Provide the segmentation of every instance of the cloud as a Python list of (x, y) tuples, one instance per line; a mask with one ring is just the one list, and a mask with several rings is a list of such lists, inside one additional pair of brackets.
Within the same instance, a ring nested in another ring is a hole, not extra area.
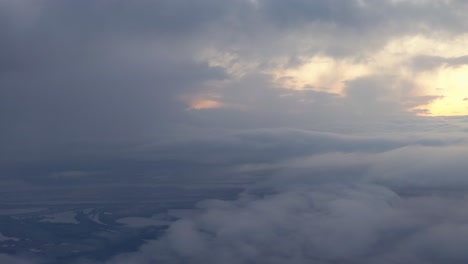
[(56, 172), (51, 174), (50, 177), (53, 178), (59, 179), (62, 178), (77, 178), (92, 177), (100, 174), (96, 171), (59, 171), (61, 172)]
[[(371, 113), (378, 118), (404, 112), (406, 106), (396, 101), (420, 96), (417, 84), (407, 82), (413, 94), (400, 95), (401, 89), (389, 90), (401, 77), (392, 82), (377, 81), (388, 69), (375, 66), (379, 72), (343, 80), (331, 71), (325, 74), (336, 83), (348, 83), (342, 92), (314, 83), (307, 84), (315, 90), (307, 92), (287, 92), (275, 79), (275, 73), (300, 66), (311, 59), (325, 57), (341, 66), (343, 57), (353, 67), (373, 61), (391, 61), (391, 56), (381, 57), (375, 55), (391, 43), (418, 33), (421, 37), (437, 41), (449, 39), (445, 36), (463, 32), (465, 25), (462, 12), (467, 5), (458, 1), (413, 2), (409, 1), (364, 1), (332, 2), (295, 0), (287, 4), (275, 0), (247, 1), (158, 1), (96, 3), (92, 1), (2, 1), (0, 34), (5, 40), (0, 47), (0, 83), (2, 87), (0, 119), (4, 125), (0, 137), (4, 143), (1, 158), (8, 161), (50, 159), (66, 155), (77, 157), (112, 151), (118, 145), (125, 146), (144, 141), (163, 141), (187, 135), (181, 127), (196, 126), (214, 127), (283, 126), (310, 129), (304, 125), (309, 118), (316, 126), (334, 122), (336, 118), (360, 120), (362, 115), (350, 116), (349, 113)], [(187, 95), (194, 98), (207, 93), (219, 96), (220, 100), (204, 99), (200, 107), (214, 110), (188, 114), (190, 106), (179, 97)], [(445, 32), (442, 37), (429, 32), (428, 27)], [(459, 64), (463, 56), (453, 56), (451, 63)], [(360, 88), (363, 94), (373, 98), (367, 101), (357, 94)], [(374, 98), (377, 92), (381, 97), (383, 90), (390, 99)], [(374, 80), (371, 88), (362, 80)]]
[(420, 197), (402, 197), (384, 187), (368, 185), (353, 187), (324, 187), (311, 189), (299, 188), (261, 197), (245, 197), (233, 202), (213, 201), (200, 204), (200, 214), (193, 218), (180, 220), (173, 224), (162, 239), (143, 246), (139, 253), (120, 256), (108, 263), (151, 263), (156, 261), (168, 263), (252, 263), (311, 263), (392, 263), (397, 262), (428, 263), (441, 263), (445, 261), (464, 261), (468, 257), (460, 245), (466, 240), (465, 225), (462, 219), (466, 218), (466, 211), (460, 209), (466, 201), (466, 198), (455, 199), (426, 196)]
[(14, 257), (4, 254), (0, 254), (0, 261), (4, 263), (19, 264), (30, 264), (37, 263), (30, 260)]
[(468, 64), (468, 56), (464, 56), (454, 57), (447, 58), (438, 56), (418, 56), (413, 59), (413, 63), (415, 68), (422, 70), (431, 70), (438, 67), (454, 67), (463, 66)]
[[(1, 182), (13, 187), (7, 191), (9, 199), (26, 199), (15, 194), (18, 190), (32, 194), (56, 187), (56, 195), (76, 199), (69, 190), (87, 185), (90, 197), (118, 196), (114, 188), (131, 188), (129, 182), (142, 185), (168, 183), (183, 187), (195, 182), (229, 184), (246, 189), (233, 201), (205, 201), (199, 204), (197, 214), (174, 223), (162, 239), (150, 242), (136, 253), (115, 257), (116, 263), (311, 263), (464, 263), (468, 256), (458, 245), (466, 242), (463, 205), (466, 201), (468, 182), (464, 179), (467, 117), (419, 117), (415, 115), (451, 115), (465, 112), (464, 95), (467, 29), (466, 14), (468, 6), (464, 1), (375, 0), (324, 1), (320, 0), (152, 1), (59, 1), (6, 0), (0, 2), (0, 96), (0, 144)], [(145, 198), (136, 192), (135, 200)]]
[[(467, 153), (466, 142), (460, 137), (449, 138), (449, 134), (443, 132), (437, 140), (411, 133), (405, 138), (378, 138), (289, 130), (261, 130), (241, 133), (218, 141), (201, 141), (168, 147), (176, 153), (184, 153), (188, 156), (167, 155), (184, 159), (211, 161), (215, 164), (224, 164), (223, 173), (239, 178), (243, 172), (253, 176), (257, 173), (265, 172), (264, 177), (259, 178), (234, 200), (206, 200), (198, 204), (194, 215), (185, 217), (173, 223), (162, 238), (147, 243), (137, 252), (117, 256), (107, 263), (150, 263), (154, 262), (175, 263), (311, 263), (390, 263), (401, 262), (424, 263), (462, 262), (468, 257), (458, 245), (467, 239), (465, 220), (468, 216), (464, 207), (468, 185), (463, 173), (468, 169), (463, 160)], [(228, 170), (230, 165), (240, 169), (235, 172)], [(190, 150), (196, 151), (197, 155), (189, 154)]]
[[(161, 165), (166, 174), (172, 174), (174, 182), (188, 182), (187, 178), (197, 181), (228, 183), (228, 179), (248, 179), (245, 189), (235, 200), (208, 200), (198, 203), (195, 214), (174, 222), (162, 238), (149, 242), (138, 251), (117, 256), (106, 263), (123, 263), (285, 263), (385, 263), (403, 262), (422, 263), (463, 262), (468, 257), (458, 245), (466, 240), (464, 221), (468, 215), (464, 207), (468, 190), (468, 182), (463, 178), (467, 169), (463, 160), (467, 153), (463, 134), (443, 133), (415, 134), (413, 129), (405, 135), (383, 136), (356, 136), (288, 129), (263, 129), (235, 133), (228, 136), (174, 143), (161, 146), (147, 146), (132, 150), (124, 160), (147, 160), (150, 167), (138, 162), (132, 167), (110, 167), (124, 175), (127, 189), (132, 188), (128, 183), (128, 173), (138, 174), (138, 166), (147, 172)], [(55, 174), (63, 180), (88, 178), (93, 171), (64, 170)], [(199, 170), (195, 165), (209, 164), (207, 171)], [(165, 158), (175, 162), (166, 164), (157, 162)], [(118, 174), (109, 179), (113, 182), (118, 181)], [(97, 186), (97, 191), (113, 190)], [(187, 169), (177, 174), (179, 167)], [(438, 123), (431, 123), (432, 128)]]
[[(176, 46), (169, 38), (185, 36), (185, 32), (195, 30), (205, 23), (205, 19), (210, 20), (203, 5), (217, 9), (214, 2), (185, 7), (193, 11), (199, 8), (197, 12), (190, 12), (176, 23), (169, 23), (173, 17), (160, 14), (152, 15), (155, 10), (187, 10), (171, 2), (148, 2), (132, 5), (121, 2), (100, 4), (89, 1), (77, 3), (70, 1), (43, 1), (39, 3), (24, 0), (22, 5), (2, 0), (2, 13), (18, 13), (17, 17), (9, 14), (1, 15), (4, 22), (0, 32), (7, 41), (0, 48), (0, 57), (2, 61), (0, 81), (2, 87), (1, 100), (1, 120), (4, 125), (0, 137), (5, 144), (1, 155), (3, 160), (31, 159), (56, 157), (66, 153), (83, 155), (81, 148), (86, 145), (91, 153), (105, 149), (110, 145), (122, 144), (164, 134), (161, 124), (168, 127), (186, 119), (183, 105), (176, 98), (181, 93), (195, 89), (208, 80), (219, 80), (226, 77), (223, 70), (194, 60), (190, 45), (186, 44), (190, 36)], [(150, 17), (170, 25), (175, 28), (158, 28), (162, 24), (155, 21), (149, 21)], [(161, 29), (173, 35), (161, 37)], [(29, 9), (38, 10), (30, 14)]]
[[(334, 137), (328, 142), (321, 135), (313, 140), (329, 147), (319, 150), (303, 152), (296, 156), (290, 155), (280, 160), (260, 161), (271, 166), (243, 167), (252, 171), (267, 170), (268, 175), (247, 188), (236, 200), (207, 200), (199, 203), (193, 216), (183, 218), (173, 223), (164, 236), (143, 246), (138, 252), (118, 256), (107, 263), (221, 263), (380, 263), (384, 264), (397, 262), (428, 263), (464, 262), (468, 257), (460, 245), (467, 239), (465, 230), (468, 213), (464, 208), (468, 191), (468, 183), (464, 178), (466, 167), (462, 160), (466, 153), (466, 143), (456, 141), (439, 144), (421, 141), (370, 150), (367, 145), (369, 139), (360, 140)], [(258, 136), (254, 134), (242, 137), (250, 146), (268, 139), (266, 135)], [(298, 139), (298, 132), (284, 133), (280, 134), (293, 142), (300, 142), (305, 149), (313, 148), (303, 144), (307, 141)], [(347, 147), (347, 140), (353, 141), (351, 149)], [(270, 151), (281, 156), (279, 149)], [(386, 144), (383, 139), (372, 139)], [(373, 142), (368, 145), (376, 146), (380, 144)]]
[(178, 160), (200, 161), (212, 164), (220, 163), (226, 164), (266, 162), (271, 163), (293, 158), (335, 152), (351, 153), (356, 152), (375, 153), (395, 149), (414, 144), (418, 144), (430, 146), (457, 144), (461, 140), (456, 136), (449, 138), (429, 137), (424, 135), (414, 138), (406, 136), (394, 137), (380, 137), (357, 135), (348, 135), (333, 133), (281, 128), (274, 129), (263, 129), (245, 130), (235, 133), (230, 133), (223, 135), (204, 137), (183, 142), (176, 142), (158, 145), (142, 145), (128, 154), (134, 157), (154, 159), (166, 159), (170, 158)]

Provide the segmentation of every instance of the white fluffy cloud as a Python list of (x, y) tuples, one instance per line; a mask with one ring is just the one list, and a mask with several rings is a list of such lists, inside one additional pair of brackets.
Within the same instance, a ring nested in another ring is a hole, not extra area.
[(245, 197), (233, 202), (210, 201), (200, 204), (200, 214), (192, 218), (180, 220), (174, 223), (162, 239), (143, 246), (140, 252), (117, 257), (111, 263), (256, 263), (391, 263), (399, 262), (426, 263), (463, 262), (468, 256), (461, 245), (468, 239), (466, 220), (468, 213), (462, 206), (467, 202), (466, 198), (446, 198), (432, 196), (402, 197), (384, 187), (372, 185), (350, 186), (331, 186), (320, 188), (296, 188), (276, 194), (266, 195), (262, 197)]
[[(399, 263), (462, 263), (468, 259), (468, 255), (462, 245), (468, 241), (468, 211), (464, 209), (468, 198), (467, 164), (462, 161), (467, 154), (466, 145), (459, 138), (443, 141), (427, 140), (425, 144), (421, 140), (409, 141), (402, 145), (374, 150), (368, 150), (366, 140), (353, 141), (353, 149), (348, 149), (345, 144), (313, 153), (305, 152), (298, 156), (262, 161), (263, 166), (243, 167), (253, 171), (273, 169), (269, 176), (251, 186), (234, 201), (208, 200), (199, 203), (193, 216), (183, 218), (173, 223), (164, 236), (143, 246), (138, 252), (118, 256), (108, 263), (230, 263), (234, 264), (255, 263), (378, 263), (382, 264)], [(331, 142), (341, 142), (336, 138)]]

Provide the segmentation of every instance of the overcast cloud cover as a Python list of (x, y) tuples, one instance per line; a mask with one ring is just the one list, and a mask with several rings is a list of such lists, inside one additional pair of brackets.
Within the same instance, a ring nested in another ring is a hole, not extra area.
[[(467, 2), (459, 0), (156, 0), (79, 0), (0, 0), (0, 180), (2, 197), (21, 200), (8, 194), (19, 192), (46, 192), (48, 188), (105, 190), (106, 186), (155, 185), (169, 183), (191, 188), (194, 183), (241, 187), (235, 200), (207, 200), (198, 202), (196, 213), (173, 223), (162, 238), (148, 242), (136, 252), (118, 255), (105, 263), (321, 263), (325, 264), (358, 263), (467, 263), (468, 259), (468, 181), (467, 104), (468, 62), (466, 48), (468, 41)], [(0, 255), (0, 263), (38, 263), (14, 256)]]

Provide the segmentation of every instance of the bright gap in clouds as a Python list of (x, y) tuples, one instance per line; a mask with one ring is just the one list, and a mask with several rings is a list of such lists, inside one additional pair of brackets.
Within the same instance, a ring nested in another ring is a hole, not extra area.
[[(391, 41), (381, 49), (356, 56), (340, 58), (333, 57), (322, 54), (306, 59), (304, 63), (292, 68), (285, 67), (271, 70), (276, 82), (288, 89), (299, 90), (310, 90), (330, 92), (344, 95), (347, 81), (362, 77), (384, 74), (396, 79), (408, 81), (414, 85), (414, 89), (406, 92), (415, 96), (438, 96), (436, 100), (431, 101), (426, 105), (420, 105), (406, 110), (411, 111), (425, 108), (429, 110), (420, 114), (427, 116), (455, 116), (468, 114), (468, 67), (461, 62), (466, 51), (465, 46), (468, 39), (468, 35), (462, 35), (455, 39), (431, 38), (420, 36), (405, 37)], [(402, 87), (389, 87), (391, 96), (402, 97)], [(418, 64), (423, 59), (428, 65), (423, 66)]]

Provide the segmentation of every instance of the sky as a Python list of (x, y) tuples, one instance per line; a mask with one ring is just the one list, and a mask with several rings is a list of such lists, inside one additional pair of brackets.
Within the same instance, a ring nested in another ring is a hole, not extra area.
[[(243, 190), (234, 201), (199, 201), (196, 215), (175, 222), (163, 238), (148, 243), (137, 252), (117, 256), (108, 263), (319, 263), (466, 263), (468, 255), (462, 246), (468, 242), (468, 212), (465, 208), (468, 192), (466, 134), (468, 130), (468, 55), (465, 48), (468, 41), (467, 1), (459, 0), (228, 0), (0, 0), (0, 184), (6, 192), (45, 190), (51, 186), (70, 188), (116, 184), (173, 182), (186, 186), (196, 183), (242, 184)], [(159, 174), (162, 167), (175, 173), (163, 179)], [(12, 256), (0, 256), (13, 263)]]

